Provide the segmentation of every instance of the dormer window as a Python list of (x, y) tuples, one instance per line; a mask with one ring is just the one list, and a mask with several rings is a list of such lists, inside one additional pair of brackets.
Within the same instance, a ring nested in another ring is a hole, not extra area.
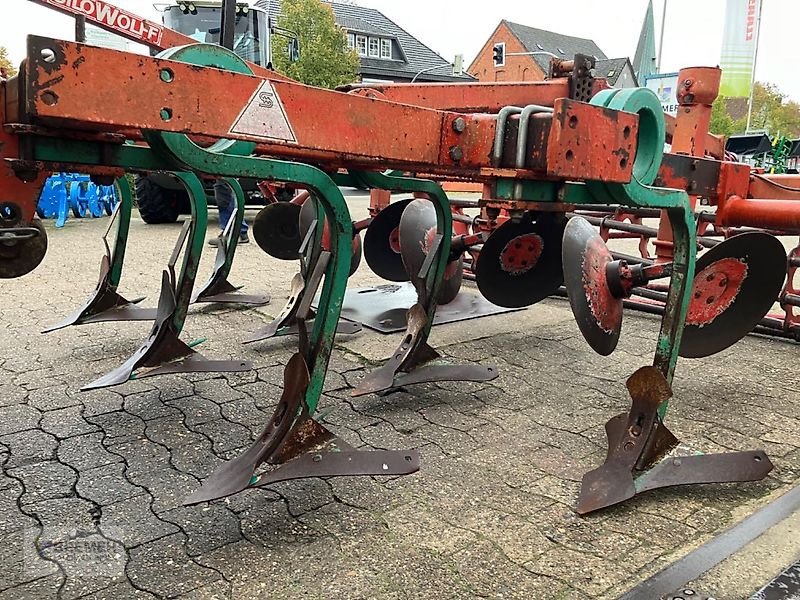
[(392, 47), (392, 40), (387, 38), (369, 36), (356, 33), (347, 33), (348, 47), (355, 49), (359, 56), (363, 57), (387, 59), (392, 59), (393, 52)]
[(371, 37), (369, 39), (369, 57), (380, 57), (380, 39)]
[(356, 45), (356, 49), (360, 57), (361, 56), (367, 56), (367, 43), (368, 37), (361, 35), (356, 35), (355, 37)]

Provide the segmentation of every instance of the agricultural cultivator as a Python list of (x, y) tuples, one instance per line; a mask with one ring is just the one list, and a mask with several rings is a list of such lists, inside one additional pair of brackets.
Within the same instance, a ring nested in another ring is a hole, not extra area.
[(49, 177), (45, 183), (37, 208), (37, 215), (41, 218), (56, 218), (55, 227), (63, 227), (71, 211), (74, 217), (83, 218), (88, 215), (95, 218), (105, 215), (112, 215), (118, 202), (118, 196), (114, 185), (98, 185), (91, 181), (88, 175), (69, 173), (58, 173)]
[[(618, 344), (625, 301), (637, 290), (657, 290), (663, 315), (652, 362), (629, 377), (630, 410), (607, 421), (608, 455), (603, 465), (585, 475), (577, 509), (582, 514), (615, 504), (649, 489), (696, 483), (761, 480), (773, 466), (763, 451), (683, 455), (664, 421), (679, 356), (707, 356), (729, 347), (759, 323), (781, 290), (788, 260), (780, 242), (768, 232), (750, 230), (728, 238), (697, 260), (698, 224), (694, 210), (697, 199), (716, 207), (714, 226), (792, 231), (800, 230), (800, 192), (771, 178), (751, 176), (749, 166), (723, 160), (720, 141), (706, 133), (720, 70), (698, 67), (681, 72), (680, 117), (667, 123), (655, 94), (645, 89), (611, 89), (591, 76), (591, 57), (553, 62), (551, 81), (533, 83), (388, 85), (330, 91), (302, 85), (247, 62), (222, 46), (194, 43), (166, 30), (149, 43), (162, 51), (152, 58), (32, 35), (19, 75), (1, 87), (0, 276), (19, 277), (33, 270), (46, 255), (46, 235), (34, 212), (41, 189), (50, 172), (68, 170), (90, 173), (98, 183), (116, 180), (121, 194), (113, 252), (106, 243), (99, 284), (86, 305), (58, 326), (133, 318), (153, 319), (151, 334), (127, 361), (86, 388), (118, 385), (132, 378), (200, 371), (235, 371), (251, 368), (247, 361), (207, 360), (179, 338), (191, 301), (263, 302), (266, 298), (242, 297), (227, 280), (244, 203), (237, 177), (284, 183), (306, 191), (294, 201), (270, 204), (257, 218), (256, 240), (277, 257), (299, 259), (300, 270), (291, 283), (289, 300), (274, 321), (248, 338), (253, 342), (291, 331), (297, 334), (297, 350), (286, 363), (282, 396), (258, 440), (244, 453), (225, 464), (185, 501), (196, 504), (283, 480), (316, 476), (409, 474), (420, 468), (416, 450), (356, 451), (315, 420), (348, 280), (363, 251), (373, 271), (391, 281), (411, 281), (415, 294), (401, 342), (386, 363), (359, 382), (355, 396), (431, 381), (487, 381), (499, 376), (495, 366), (447, 363), (428, 342), (438, 305), (456, 298), (467, 262), (482, 294), (497, 305), (527, 307), (565, 288), (580, 330), (594, 351), (608, 356)], [(185, 186), (192, 208), (163, 276), (157, 309), (141, 309), (117, 293), (132, 207), (124, 173), (168, 172)], [(611, 254), (598, 230), (583, 216), (625, 209), (661, 215), (656, 261), (637, 261)], [(221, 240), (214, 273), (204, 288), (192, 293), (208, 217), (202, 179), (226, 178), (240, 203)], [(338, 186), (355, 186), (411, 196), (355, 222)], [(443, 179), (483, 183), (479, 218), (473, 221), (442, 190)], [(119, 84), (109, 87), (101, 73), (114, 72)], [(674, 151), (664, 154), (665, 139)]]

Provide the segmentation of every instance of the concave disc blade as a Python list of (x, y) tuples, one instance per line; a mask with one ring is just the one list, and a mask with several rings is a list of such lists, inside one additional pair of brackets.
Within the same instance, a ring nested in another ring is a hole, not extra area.
[[(316, 201), (312, 196), (303, 203), (299, 218), (300, 236), (304, 239), (316, 216)], [(360, 236), (355, 233), (351, 246), (351, 262), (349, 272), (349, 277), (354, 274), (360, 264), (362, 252)], [(327, 220), (326, 218), (322, 239), (322, 246), (323, 250), (330, 251), (330, 233)]]
[(360, 233), (355, 233), (351, 249), (351, 264), (349, 274), (353, 275), (357, 270), (360, 265), (362, 257), (362, 243)]
[(482, 247), (475, 268), (476, 282), (481, 293), (490, 302), (503, 307), (516, 308), (531, 305), (557, 292), (563, 281), (563, 272), (561, 262), (561, 251), (563, 227), (554, 222), (552, 218), (545, 216), (535, 223), (526, 218), (519, 222), (507, 221), (492, 233)]
[(34, 270), (43, 260), (47, 250), (48, 244), (47, 234), (39, 218), (34, 218), (28, 226), (38, 230), (39, 234), (34, 237), (20, 240), (7, 245), (0, 242), (0, 279), (8, 279), (20, 277)]
[[(424, 199), (414, 199), (403, 212), (400, 223), (399, 230), (401, 257), (408, 276), (422, 298), (424, 294), (425, 287), (425, 278), (420, 276), (420, 272), (435, 239), (437, 225), (435, 208), (431, 201)], [(445, 268), (444, 279), (441, 283), (437, 303), (442, 304), (448, 304), (458, 295), (463, 277), (463, 256), (457, 260), (450, 261)]]
[(720, 352), (738, 341), (752, 330), (770, 309), (781, 290), (786, 274), (786, 252), (781, 242), (774, 236), (761, 232), (746, 232), (731, 237), (709, 250), (697, 260), (695, 274), (687, 317), (680, 348), (680, 356), (690, 358), (704, 357)]
[(622, 299), (613, 297), (609, 289), (606, 277), (606, 265), (612, 261), (612, 256), (601, 237), (589, 222), (579, 217), (572, 217), (564, 230), (562, 256), (564, 280), (573, 314), (581, 332), (588, 343), (596, 352), (604, 356), (612, 353), (618, 343), (622, 321)]
[(410, 203), (412, 199), (407, 199), (391, 203), (374, 217), (364, 236), (363, 249), (364, 258), (372, 271), (380, 277), (387, 280), (400, 282), (409, 280), (400, 255), (399, 230), (400, 219), (406, 206)]
[(302, 241), (299, 230), (298, 223), (301, 207), (289, 202), (276, 202), (263, 207), (256, 216), (252, 228), (254, 238), (259, 247), (271, 256), (283, 260), (296, 260), (299, 256), (299, 248)]

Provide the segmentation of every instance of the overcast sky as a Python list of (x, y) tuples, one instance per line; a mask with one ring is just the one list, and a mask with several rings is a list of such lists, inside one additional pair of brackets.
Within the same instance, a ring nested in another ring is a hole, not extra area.
[[(648, 0), (356, 0), (357, 4), (376, 8), (450, 61), (458, 53), (464, 54), (466, 67), (502, 18), (530, 26), (593, 39), (608, 57), (633, 56)], [(717, 66), (720, 57), (725, 0), (666, 0), (668, 5), (661, 72), (676, 71), (685, 66)], [(763, 0), (764, 6), (757, 69), (757, 80), (775, 83), (786, 94), (800, 102), (800, 80), (793, 68), (800, 63), (800, 46), (795, 39), (800, 18), (800, 0)], [(74, 26), (70, 19), (28, 0), (3, 0), (4, 17), (0, 22), (0, 44), (7, 47), (14, 62), (19, 62), (24, 55), (25, 37), (29, 33), (73, 40)], [(111, 0), (116, 4), (153, 20), (160, 20), (159, 13), (145, 0)], [(654, 0), (657, 37), (660, 32), (663, 0)]]

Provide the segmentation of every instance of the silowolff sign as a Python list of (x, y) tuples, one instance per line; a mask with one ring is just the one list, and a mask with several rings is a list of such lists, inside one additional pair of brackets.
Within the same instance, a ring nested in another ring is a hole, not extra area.
[(749, 97), (754, 65), (757, 31), (757, 22), (760, 11), (760, 4), (762, 0), (727, 0), (721, 61), (722, 77), (720, 95), (726, 97)]

